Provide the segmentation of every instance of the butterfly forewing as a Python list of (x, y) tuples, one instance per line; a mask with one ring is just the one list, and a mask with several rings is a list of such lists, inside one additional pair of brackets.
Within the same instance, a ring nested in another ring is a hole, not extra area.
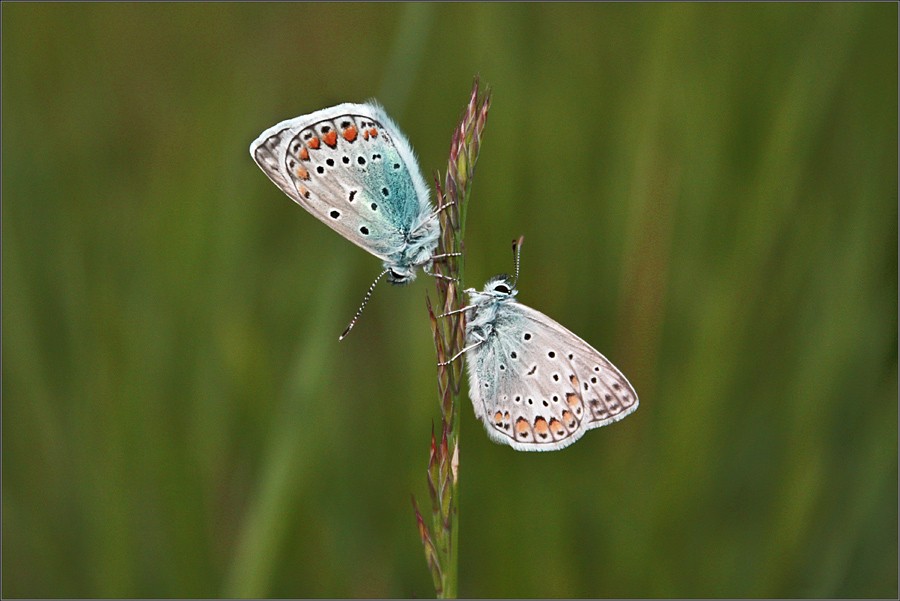
[[(345, 237), (383, 260), (403, 246), (407, 235), (422, 211), (428, 211), (427, 190), (412, 156), (411, 151), (400, 133), (392, 134), (393, 123), (378, 109), (371, 105), (344, 104), (281, 123), (263, 133), (251, 146), (251, 153), (259, 166), (289, 197)], [(424, 189), (425, 207), (420, 201)]]
[[(569, 370), (565, 373), (568, 392), (576, 393), (567, 404), (574, 405), (576, 397), (585, 414), (581, 419), (586, 429), (596, 428), (619, 420), (634, 411), (638, 405), (638, 397), (630, 383), (612, 363), (582, 339), (545, 315), (525, 305), (517, 304), (516, 308), (521, 311), (540, 334), (544, 349), (538, 349), (538, 353), (545, 352), (549, 361), (559, 360)], [(552, 352), (556, 358), (549, 357)], [(555, 385), (556, 380), (551, 377)]]

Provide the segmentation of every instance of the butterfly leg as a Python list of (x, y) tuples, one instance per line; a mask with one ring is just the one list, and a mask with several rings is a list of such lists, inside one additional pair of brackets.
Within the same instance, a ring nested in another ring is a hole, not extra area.
[(437, 319), (464, 312), (471, 307), (463, 307), (463, 308), (445, 313), (440, 315), (436, 316), (436, 320)]
[(452, 253), (447, 253), (434, 255), (430, 258), (435, 259), (441, 259), (449, 257), (462, 256), (462, 252), (456, 252)]
[(432, 215), (435, 216), (447, 208), (455, 204), (455, 201), (451, 201), (446, 203), (440, 207), (435, 210)]
[(480, 340), (477, 342), (467, 347), (462, 350), (449, 360), (445, 362), (440, 362), (436, 365), (440, 366), (444, 366), (448, 365), (454, 361), (466, 352), (478, 346), (484, 342), (484, 340)]
[(459, 283), (461, 281), (457, 278), (453, 278), (442, 274), (432, 273), (423, 268), (424, 273), (430, 276), (447, 280)]

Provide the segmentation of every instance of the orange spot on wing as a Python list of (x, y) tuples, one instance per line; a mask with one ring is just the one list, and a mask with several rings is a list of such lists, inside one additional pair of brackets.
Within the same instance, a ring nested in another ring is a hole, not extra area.
[(503, 420), (503, 416), (502, 415), (499, 411), (495, 413), (494, 420), (497, 425), (501, 424)]
[(567, 426), (567, 427), (571, 428), (575, 426), (575, 419), (573, 415), (568, 411), (564, 410), (561, 416)]
[(555, 418), (552, 418), (549, 424), (549, 428), (554, 434), (558, 436), (563, 436), (566, 432), (560, 421)]
[(579, 401), (578, 394), (573, 392), (569, 392), (571, 393), (566, 393), (566, 400), (568, 405), (573, 409), (579, 405)]
[(296, 175), (302, 180), (308, 180), (310, 177), (308, 171), (304, 168), (302, 167), (298, 167), (296, 171)]
[(542, 417), (538, 417), (535, 421), (534, 428), (538, 435), (547, 435), (549, 432), (549, 428), (546, 420)]
[(369, 134), (373, 137), (377, 137), (378, 133), (377, 129), (373, 127), (369, 130)]
[(357, 129), (352, 125), (347, 128), (343, 130), (343, 136), (348, 142), (352, 142), (356, 139), (357, 135)]
[(314, 149), (318, 149), (320, 146), (319, 138), (317, 137), (312, 137), (307, 143), (308, 147)]
[(368, 140), (369, 138), (369, 134), (368, 130), (363, 130), (363, 136), (364, 140)]
[(301, 196), (305, 198), (309, 198), (309, 193), (304, 187), (300, 186), (299, 185), (298, 190)]
[(527, 433), (530, 429), (528, 422), (524, 418), (520, 417), (516, 423), (516, 430), (518, 434)]
[(299, 155), (300, 159), (305, 161), (309, 160), (309, 156), (308, 151), (306, 147), (304, 147), (300, 150)]
[(323, 141), (330, 147), (333, 148), (336, 146), (337, 138), (337, 133), (335, 130), (331, 130), (323, 137)]

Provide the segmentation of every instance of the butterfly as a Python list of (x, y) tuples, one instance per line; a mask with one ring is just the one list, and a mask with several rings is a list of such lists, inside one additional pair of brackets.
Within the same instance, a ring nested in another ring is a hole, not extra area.
[(294, 201), (344, 237), (383, 261), (384, 271), (376, 278), (356, 316), (341, 338), (353, 327), (378, 280), (386, 274), (392, 283), (400, 285), (414, 281), (418, 267), (427, 271), (434, 259), (440, 231), (438, 213), (432, 206), (429, 189), (421, 173), (412, 148), (397, 126), (377, 103), (370, 102), (362, 104), (345, 103), (282, 122), (264, 131), (250, 146), (250, 154), (266, 175)]
[(516, 300), (516, 284), (503, 274), (489, 280), (481, 291), (468, 288), (469, 306), (465, 308), (467, 320), (465, 352), (471, 397), (476, 415), (483, 423), (491, 439), (520, 451), (541, 451), (562, 449), (579, 439), (585, 431), (618, 421), (638, 409), (638, 397), (632, 386), (616, 367), (586, 342), (552, 319)]

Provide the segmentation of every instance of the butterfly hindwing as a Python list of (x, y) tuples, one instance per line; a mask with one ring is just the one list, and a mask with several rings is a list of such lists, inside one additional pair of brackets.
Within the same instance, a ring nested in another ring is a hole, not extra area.
[(626, 416), (638, 407), (637, 395), (622, 374), (603, 356), (580, 338), (543, 314), (509, 298), (498, 304), (493, 334), (469, 353), (470, 387), (478, 417), (482, 419), (491, 438), (519, 450), (554, 450), (564, 448), (581, 437), (586, 430), (605, 425)]
[(263, 132), (251, 147), (251, 153), (258, 165), (289, 197), (343, 236), (381, 259), (387, 259), (404, 247), (409, 232), (431, 209), (428, 190), (408, 143), (394, 124), (378, 105), (346, 103), (281, 123)]

